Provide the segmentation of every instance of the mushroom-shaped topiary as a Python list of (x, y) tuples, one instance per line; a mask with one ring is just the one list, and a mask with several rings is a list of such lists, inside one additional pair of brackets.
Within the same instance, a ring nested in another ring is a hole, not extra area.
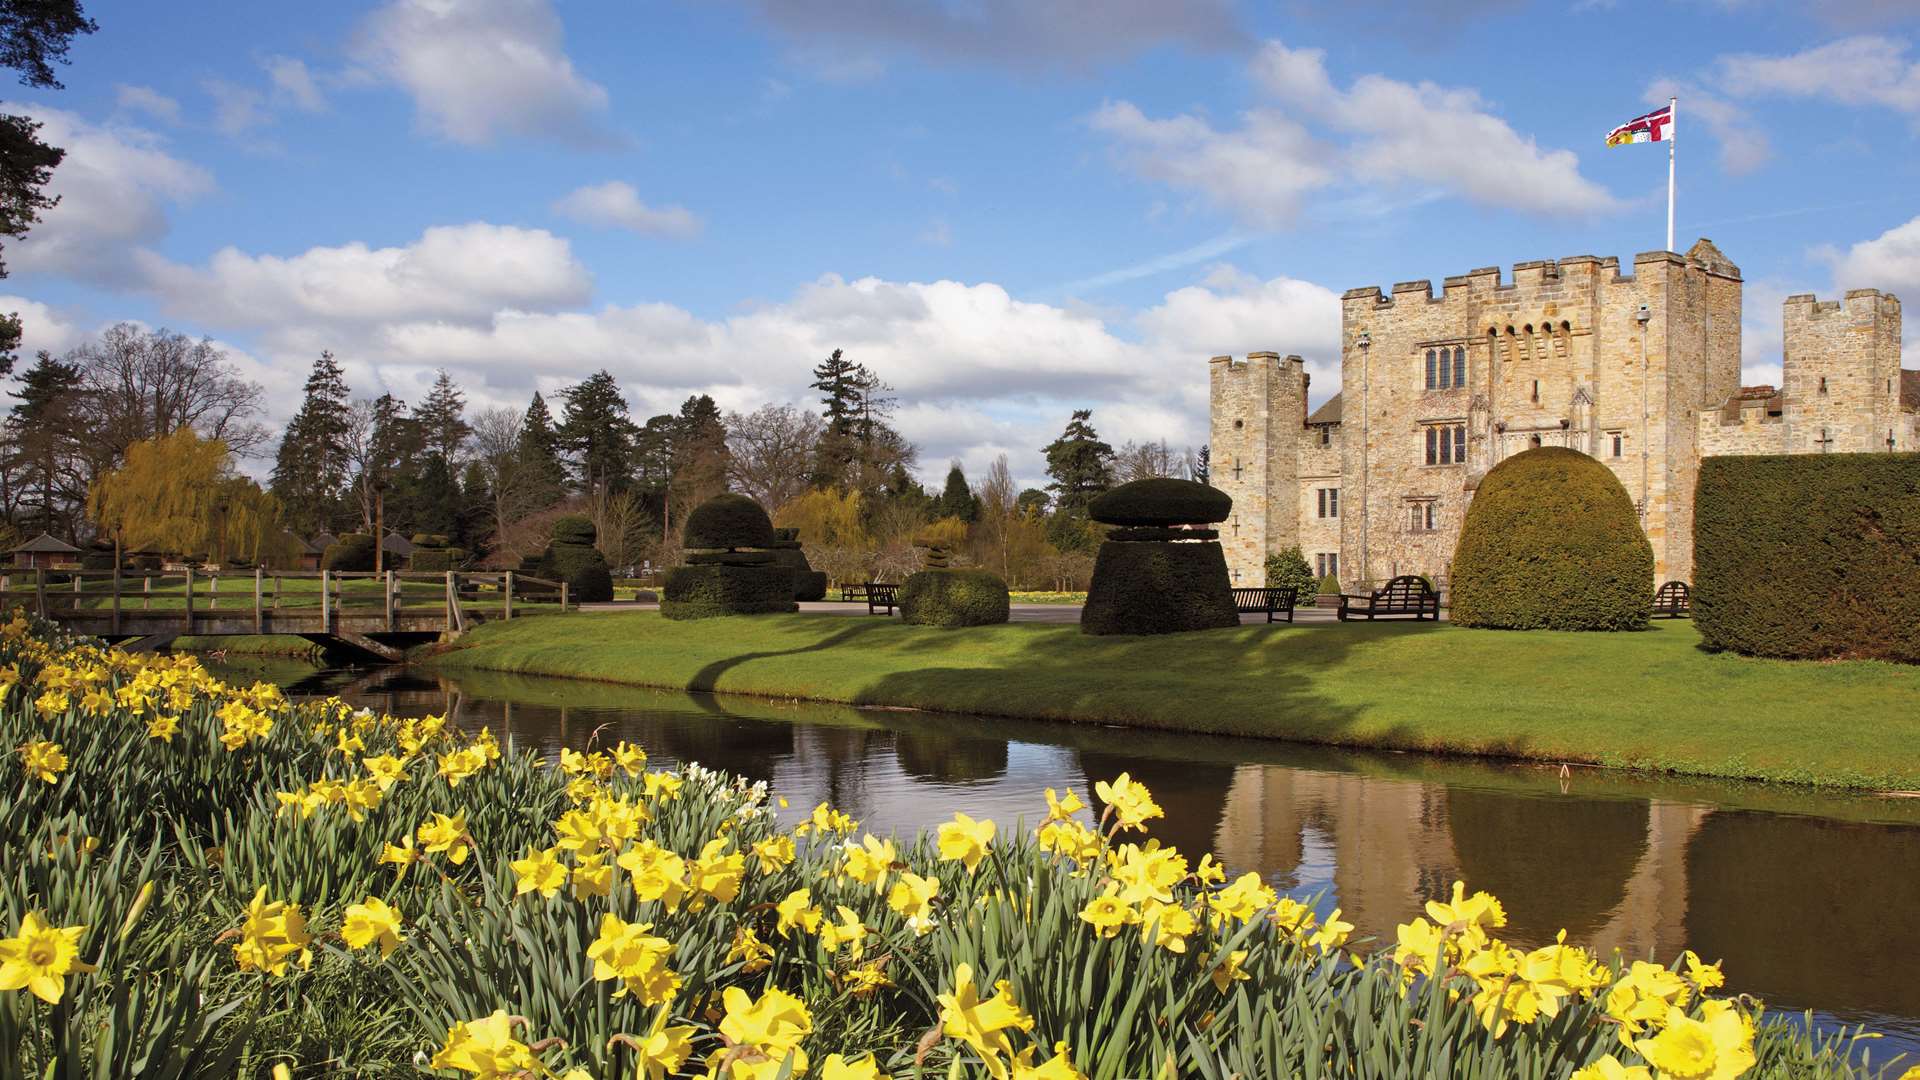
[(774, 529), (766, 511), (754, 500), (744, 495), (725, 493), (708, 500), (695, 508), (686, 521), (683, 543), (687, 548), (729, 550), (744, 548), (771, 548), (775, 540)]
[(1485, 475), (1469, 508), (1452, 564), (1452, 620), (1458, 625), (1512, 629), (1623, 630), (1647, 627), (1653, 591), (1653, 553), (1628, 494), (1609, 468), (1594, 458), (1568, 448), (1548, 447), (1530, 450), (1505, 460)]
[(1088, 514), (1094, 521), (1119, 526), (1155, 526), (1204, 525), (1226, 520), (1231, 513), (1232, 499), (1222, 491), (1200, 483), (1167, 477), (1137, 480), (1118, 486), (1095, 498), (1089, 505)]
[(597, 542), (597, 528), (589, 517), (582, 515), (565, 515), (554, 521), (550, 542), (559, 545), (592, 546)]

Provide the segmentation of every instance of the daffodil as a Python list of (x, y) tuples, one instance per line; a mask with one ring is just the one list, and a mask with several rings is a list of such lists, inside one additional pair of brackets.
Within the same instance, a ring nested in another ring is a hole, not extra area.
[(399, 914), (378, 897), (370, 896), (362, 903), (351, 905), (345, 910), (342, 936), (349, 947), (357, 950), (378, 942), (382, 958), (386, 958), (402, 941)]
[(750, 926), (738, 926), (726, 957), (726, 963), (739, 963), (743, 974), (750, 974), (770, 967), (774, 954), (773, 948), (760, 939)]
[(94, 971), (94, 966), (78, 960), (79, 944), (88, 927), (81, 925), (63, 928), (50, 925), (38, 912), (29, 912), (23, 917), (15, 937), (0, 939), (0, 991), (26, 990), (49, 1004), (58, 1004), (62, 996), (67, 975)]
[(1251, 976), (1243, 969), (1242, 965), (1249, 954), (1249, 950), (1242, 949), (1229, 952), (1225, 957), (1214, 962), (1210, 969), (1209, 976), (1219, 992), (1226, 993), (1233, 982), (1249, 980)]
[(864, 941), (867, 931), (856, 912), (844, 905), (837, 905), (836, 910), (837, 921), (824, 920), (818, 934), (821, 945), (829, 952), (836, 952), (842, 944), (851, 945), (850, 956), (853, 961), (859, 961), (864, 954)]
[(1136, 923), (1139, 919), (1139, 914), (1133, 907), (1122, 900), (1114, 892), (1110, 891), (1086, 903), (1078, 917), (1093, 927), (1100, 937), (1109, 938), (1116, 936), (1123, 927)]
[(1045, 788), (1044, 794), (1048, 807), (1047, 822), (1069, 821), (1074, 814), (1085, 808), (1085, 803), (1069, 788), (1064, 799), (1057, 796), (1053, 788)]
[(888, 1075), (880, 1072), (874, 1057), (870, 1052), (849, 1062), (839, 1053), (828, 1055), (821, 1065), (820, 1080), (889, 1080)]
[(49, 784), (56, 783), (58, 775), (68, 767), (68, 759), (58, 744), (47, 740), (32, 740), (17, 748), (26, 772)]
[(776, 988), (769, 987), (756, 1000), (740, 987), (727, 987), (721, 996), (725, 1012), (718, 1028), (736, 1058), (751, 1057), (776, 1067), (792, 1056), (792, 1075), (805, 1073), (808, 1059), (798, 1043), (813, 1030), (812, 1017), (801, 1000)]
[(552, 898), (566, 885), (569, 872), (567, 866), (559, 861), (556, 848), (534, 849), (530, 847), (527, 856), (523, 859), (511, 861), (510, 866), (517, 876), (516, 896), (536, 891), (544, 898)]
[(895, 880), (888, 894), (888, 906), (907, 921), (908, 926), (915, 930), (916, 934), (923, 934), (932, 928), (932, 903), (939, 893), (940, 881), (936, 878), (919, 876), (910, 872), (902, 872)]
[(631, 993), (645, 1005), (659, 1005), (671, 1000), (681, 983), (680, 976), (666, 967), (674, 949), (671, 941), (648, 934), (652, 924), (627, 922), (610, 912), (602, 916), (598, 938), (588, 946), (587, 955), (594, 963), (594, 978), (598, 981), (620, 979), (623, 987), (614, 993), (616, 998)]
[(468, 855), (468, 848), (472, 842), (467, 833), (464, 809), (451, 817), (442, 813), (435, 813), (431, 820), (420, 825), (415, 834), (425, 854), (446, 853), (450, 862), (456, 865), (463, 864)]
[(266, 887), (261, 885), (250, 902), (240, 933), (240, 940), (233, 948), (237, 966), (243, 971), (257, 970), (277, 977), (285, 974), (288, 961), (297, 956), (304, 968), (311, 963), (310, 937), (305, 928), (305, 921), (298, 904), (282, 901), (266, 902)]
[(571, 874), (573, 893), (576, 898), (584, 898), (589, 896), (604, 897), (610, 896), (614, 869), (605, 853), (579, 857), (572, 869)]
[(397, 845), (389, 843), (383, 845), (382, 853), (378, 861), (382, 864), (391, 864), (396, 866), (397, 877), (403, 879), (408, 871), (420, 858), (420, 853), (411, 836), (403, 838), (403, 844)]
[(449, 1069), (471, 1073), (486, 1080), (516, 1076), (536, 1068), (537, 1062), (530, 1048), (512, 1036), (512, 1019), (503, 1008), (482, 1019), (456, 1023), (448, 1035), (445, 1045), (428, 1061), (431, 1069)]
[(1132, 780), (1128, 773), (1123, 772), (1111, 782), (1103, 781), (1095, 783), (1095, 793), (1106, 805), (1114, 817), (1119, 828), (1144, 830), (1146, 820), (1164, 817), (1164, 811), (1153, 799), (1151, 793), (1144, 785)]
[(1679, 1080), (1731, 1080), (1755, 1065), (1752, 1024), (1731, 1002), (1715, 1000), (1702, 1002), (1700, 1019), (1691, 1018), (1682, 1008), (1670, 1007), (1660, 1033), (1633, 1041), (1633, 1048), (1663, 1076)]
[(1654, 1080), (1646, 1066), (1640, 1065), (1627, 1066), (1618, 1061), (1612, 1054), (1608, 1054), (1573, 1073), (1570, 1080)]
[(1031, 1063), (1037, 1049), (1034, 1045), (1026, 1047), (1013, 1057), (1011, 1076), (1012, 1080), (1086, 1080), (1085, 1076), (1072, 1064), (1070, 1047), (1064, 1042), (1054, 1044), (1055, 1055), (1037, 1066)]
[(639, 1076), (645, 1080), (660, 1080), (679, 1071), (690, 1055), (692, 1048), (691, 1039), (697, 1030), (692, 1026), (669, 1026), (670, 1010), (663, 1007), (657, 1010), (653, 1024), (646, 1035), (638, 1038), (622, 1035), (614, 1038), (629, 1045), (636, 1053)]
[(1004, 981), (996, 983), (994, 995), (984, 1000), (979, 997), (971, 965), (961, 964), (955, 968), (955, 984), (952, 992), (939, 995), (942, 1031), (946, 1036), (962, 1040), (975, 1050), (995, 1080), (1006, 1080), (1009, 1066), (1000, 1059), (1014, 1055), (1009, 1033), (1031, 1031), (1034, 1021), (1013, 999), (1009, 984)]
[(755, 842), (751, 848), (761, 874), (773, 874), (790, 864), (796, 859), (796, 850), (792, 838), (784, 835), (777, 835)]
[(178, 729), (179, 719), (178, 715), (162, 714), (157, 714), (147, 722), (148, 737), (170, 743)]
[(996, 834), (994, 822), (989, 819), (976, 820), (964, 813), (956, 813), (954, 820), (940, 825), (938, 831), (938, 849), (942, 861), (960, 861), (971, 874), (985, 856)]
[(717, 837), (705, 843), (700, 855), (690, 867), (689, 882), (695, 890), (721, 903), (729, 903), (737, 895), (744, 875), (745, 856), (738, 852), (726, 852), (732, 841), (725, 837)]
[(630, 883), (636, 895), (643, 901), (659, 901), (668, 911), (676, 910), (688, 889), (685, 860), (675, 852), (660, 847), (650, 839), (634, 845), (617, 858), (617, 865), (629, 872)]
[(615, 747), (612, 754), (614, 762), (630, 777), (639, 774), (644, 771), (648, 756), (643, 749), (622, 740)]
[(802, 888), (793, 891), (776, 904), (776, 931), (784, 938), (789, 936), (792, 930), (796, 928), (808, 933), (817, 933), (823, 916), (817, 907), (812, 906), (810, 890)]

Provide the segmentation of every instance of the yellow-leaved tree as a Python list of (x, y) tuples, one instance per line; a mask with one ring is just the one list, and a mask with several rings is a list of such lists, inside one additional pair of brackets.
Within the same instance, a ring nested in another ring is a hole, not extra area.
[(233, 467), (232, 454), (219, 439), (202, 439), (189, 427), (129, 445), (123, 465), (102, 475), (89, 490), (88, 516), (115, 540), (117, 550), (149, 550), (183, 556), (203, 556), (217, 564), (239, 559), (256, 562), (286, 555), (287, 543), (279, 501)]

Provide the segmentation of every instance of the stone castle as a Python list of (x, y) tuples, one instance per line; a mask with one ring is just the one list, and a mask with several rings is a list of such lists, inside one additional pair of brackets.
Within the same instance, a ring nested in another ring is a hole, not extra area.
[(1634, 500), (1654, 551), (1656, 580), (1691, 580), (1693, 497), (1700, 460), (1707, 455), (1905, 451), (1920, 447), (1920, 371), (1901, 370), (1901, 311), (1898, 298), (1872, 290), (1852, 290), (1839, 302), (1799, 294), (1785, 300), (1783, 386), (1741, 387), (1742, 280), (1739, 269), (1705, 238), (1686, 253), (1643, 252), (1625, 274), (1616, 258), (1577, 257), (1517, 264), (1507, 284), (1496, 267), (1446, 278), (1438, 296), (1425, 280), (1346, 291), (1342, 298), (1342, 390), (1311, 414), (1303, 359), (1266, 352), (1210, 360), (1212, 483), (1234, 498), (1234, 517), (1220, 528), (1235, 583), (1262, 584), (1265, 556), (1298, 545), (1317, 574), (1337, 576), (1348, 591), (1402, 574), (1424, 574), (1444, 583), (1468, 503), (1481, 477), (1509, 455), (1542, 445), (1571, 447), (1605, 461)]

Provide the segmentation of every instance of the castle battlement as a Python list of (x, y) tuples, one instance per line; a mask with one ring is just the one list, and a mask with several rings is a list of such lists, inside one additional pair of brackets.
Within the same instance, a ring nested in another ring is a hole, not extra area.
[(1822, 318), (1844, 313), (1899, 316), (1901, 303), (1896, 295), (1869, 288), (1848, 290), (1842, 300), (1819, 300), (1815, 294), (1808, 293), (1789, 295), (1784, 302), (1786, 318)]
[[(1436, 296), (1430, 278), (1397, 282), (1386, 291), (1375, 285), (1350, 289), (1342, 293), (1342, 301), (1367, 301), (1377, 308), (1390, 308), (1403, 298), (1418, 294), (1428, 303), (1438, 303), (1458, 293), (1473, 294), (1510, 292), (1575, 284), (1632, 284), (1637, 275), (1621, 272), (1620, 257), (1579, 254), (1552, 260), (1529, 260), (1513, 264), (1503, 283), (1503, 270), (1499, 266), (1478, 268), (1443, 278), (1440, 296)], [(1705, 239), (1686, 254), (1653, 250), (1634, 255), (1633, 266), (1667, 266), (1697, 269), (1716, 276), (1739, 280), (1741, 272)]]

